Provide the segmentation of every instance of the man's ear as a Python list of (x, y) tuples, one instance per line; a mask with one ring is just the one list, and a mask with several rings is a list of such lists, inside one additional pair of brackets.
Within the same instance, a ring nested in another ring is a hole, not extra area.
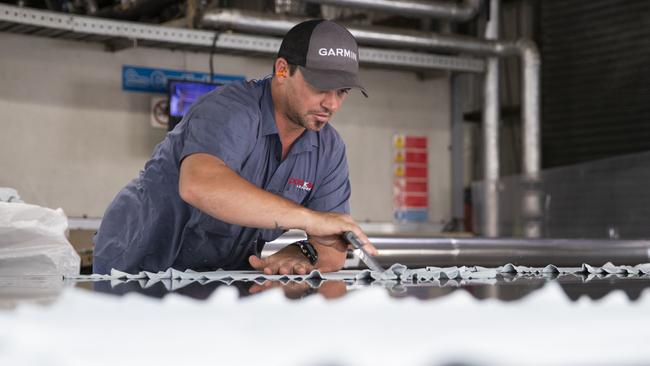
[(283, 58), (282, 59), (281, 57), (276, 59), (274, 67), (275, 69), (275, 75), (273, 75), (279, 79), (289, 77), (289, 69), (288, 71), (289, 66), (287, 61)]

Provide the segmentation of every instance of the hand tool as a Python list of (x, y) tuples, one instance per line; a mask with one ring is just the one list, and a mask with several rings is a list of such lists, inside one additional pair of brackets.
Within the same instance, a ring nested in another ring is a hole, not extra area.
[(348, 231), (343, 234), (344, 239), (356, 249), (353, 252), (363, 261), (370, 270), (380, 272), (384, 272), (384, 269), (378, 263), (363, 247), (363, 245), (356, 235), (352, 231)]

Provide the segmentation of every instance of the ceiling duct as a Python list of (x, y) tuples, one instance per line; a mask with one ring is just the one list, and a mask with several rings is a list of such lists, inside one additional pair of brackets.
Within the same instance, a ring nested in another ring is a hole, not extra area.
[[(501, 42), (480, 40), (472, 37), (453, 35), (443, 35), (434, 33), (374, 26), (372, 27), (344, 24), (357, 40), (359, 44), (392, 48), (405, 48), (432, 51), (460, 51), (483, 55), (493, 55), (514, 54), (518, 53), (518, 48), (514, 42)], [(208, 28), (224, 30), (232, 30), (250, 33), (282, 36), (295, 25), (307, 19), (305, 18), (274, 14), (265, 14), (257, 12), (225, 9), (208, 10), (202, 17), (201, 26)]]
[(274, 5), (274, 10), (275, 14), (293, 14), (297, 15), (306, 13), (306, 9), (307, 3), (297, 0), (275, 0)]
[(424, 18), (433, 18), (454, 21), (467, 21), (473, 19), (478, 13), (481, 2), (480, 0), (464, 0), (462, 4), (456, 4), (449, 2), (402, 1), (386, 0), (302, 0), (307, 2), (351, 8), (378, 11), (405, 16), (410, 16)]
[(136, 20), (142, 17), (154, 17), (159, 15), (162, 9), (168, 6), (175, 4), (176, 0), (126, 0), (128, 1), (123, 1), (116, 5), (101, 8), (97, 10), (95, 15), (99, 17), (127, 20)]

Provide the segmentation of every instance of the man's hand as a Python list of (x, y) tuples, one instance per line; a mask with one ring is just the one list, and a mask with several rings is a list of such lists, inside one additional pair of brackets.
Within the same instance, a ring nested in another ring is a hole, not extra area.
[(311, 265), (307, 259), (302, 253), (298, 247), (294, 245), (288, 245), (272, 255), (263, 259), (253, 256), (249, 256), (249, 262), (253, 268), (266, 274), (298, 274), (303, 275), (308, 273), (315, 269), (325, 272), (332, 272), (340, 270), (343, 266), (345, 262), (347, 251), (347, 245), (340, 236), (335, 235), (333, 236), (319, 237), (309, 236), (309, 240), (318, 253), (318, 260), (315, 266)]
[(312, 211), (306, 226), (304, 229), (309, 238), (316, 237), (320, 238), (319, 243), (326, 246), (335, 244), (342, 240), (342, 234), (350, 230), (354, 233), (364, 245), (364, 249), (371, 255), (377, 255), (377, 250), (370, 242), (368, 238), (365, 234), (352, 218), (350, 215), (332, 212), (324, 212)]
[(288, 245), (277, 252), (270, 256), (263, 259), (253, 255), (249, 257), (249, 262), (254, 269), (261, 271), (268, 275), (279, 274), (283, 275), (294, 274), (304, 275), (313, 270), (314, 268), (296, 245)]
[(322, 272), (334, 272), (340, 270), (344, 265), (346, 258), (348, 245), (341, 236), (337, 235), (317, 237), (318, 236), (308, 236), (308, 241), (312, 244), (318, 253), (318, 257), (317, 268)]

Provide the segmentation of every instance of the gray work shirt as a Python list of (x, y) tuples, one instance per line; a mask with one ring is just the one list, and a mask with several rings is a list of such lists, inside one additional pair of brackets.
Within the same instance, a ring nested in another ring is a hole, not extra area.
[(349, 213), (350, 188), (344, 143), (333, 127), (328, 124), (319, 132), (307, 130), (296, 140), (284, 160), (281, 159), (282, 148), (275, 121), (270, 78), (265, 80), (233, 82), (208, 94), (195, 103), (181, 122), (155, 149), (153, 155), (138, 176), (119, 192), (107, 209), (98, 232), (95, 237), (94, 273), (107, 273), (113, 268), (129, 272), (164, 270), (171, 267), (181, 270), (249, 269), (248, 257), (253, 254), (259, 255), (264, 244), (275, 239), (283, 233), (282, 229), (268, 230), (238, 226), (214, 218), (183, 201), (178, 192), (180, 164), (184, 157), (196, 153), (207, 153), (220, 158), (235, 172), (256, 186), (317, 211)]

